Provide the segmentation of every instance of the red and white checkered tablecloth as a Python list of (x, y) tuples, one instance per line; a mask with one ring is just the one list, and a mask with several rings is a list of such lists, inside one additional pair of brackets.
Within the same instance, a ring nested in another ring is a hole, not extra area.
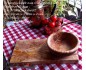
[[(30, 23), (29, 20), (25, 19), (26, 20), (22, 20), (18, 22), (13, 25), (8, 27), (3, 30), (3, 47), (4, 51), (3, 49), (4, 55), (5, 57), (8, 62), (10, 58), (13, 50), (14, 48), (14, 46), (13, 46), (16, 42), (18, 40), (31, 39), (35, 39), (36, 38), (40, 39), (48, 37), (47, 35), (43, 35), (41, 32), (43, 31), (43, 28), (37, 29), (33, 29), (29, 28)], [(14, 67), (16, 68), (10, 67), (11, 70), (82, 70), (82, 34), (81, 36), (82, 32), (82, 28), (81, 25), (73, 23), (72, 24), (68, 24), (68, 25), (62, 27), (62, 30), (66, 32), (70, 32), (74, 34), (75, 36), (76, 34), (79, 39), (80, 45), (79, 43), (78, 53), (79, 59), (78, 63), (74, 64), (48, 64), (34, 65), (27, 68), (23, 68), (19, 67), (19, 68)], [(65, 19), (64, 18), (64, 22), (71, 22), (69, 21)]]

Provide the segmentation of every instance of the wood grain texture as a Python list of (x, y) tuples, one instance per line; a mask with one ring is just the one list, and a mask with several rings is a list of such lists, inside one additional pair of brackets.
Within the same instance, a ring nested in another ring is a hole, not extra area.
[(53, 54), (48, 47), (47, 43), (47, 39), (35, 39), (31, 40), (23, 40), (17, 41), (13, 52), (12, 55), (11, 60), (10, 58), (10, 63), (13, 64), (23, 63), (23, 64), (27, 63), (34, 64), (38, 64), (53, 63), (74, 63), (78, 62), (78, 56), (76, 52), (72, 54), (67, 56), (59, 55), (58, 54), (56, 55)]

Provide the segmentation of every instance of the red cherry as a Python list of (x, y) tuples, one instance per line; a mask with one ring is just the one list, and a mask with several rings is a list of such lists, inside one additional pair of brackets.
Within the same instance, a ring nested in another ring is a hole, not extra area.
[(45, 25), (45, 30), (46, 34), (50, 35), (52, 33), (50, 29), (50, 27), (46, 26)]
[(56, 27), (61, 26), (61, 22), (59, 21), (56, 22)]
[(63, 19), (60, 17), (57, 18), (57, 20), (62, 23), (63, 23)]
[(49, 27), (53, 27), (51, 28), (55, 27), (56, 23), (54, 22), (49, 22)]
[(58, 26), (61, 26), (61, 22), (60, 23), (59, 21)]
[(46, 25), (50, 22), (49, 21), (48, 19), (44, 19), (43, 21), (42, 19), (42, 24), (45, 25)]
[(50, 30), (48, 26), (45, 26), (45, 30), (48, 31)]
[(54, 15), (50, 17), (50, 20), (54, 21), (55, 23), (57, 19), (57, 17), (58, 16)]

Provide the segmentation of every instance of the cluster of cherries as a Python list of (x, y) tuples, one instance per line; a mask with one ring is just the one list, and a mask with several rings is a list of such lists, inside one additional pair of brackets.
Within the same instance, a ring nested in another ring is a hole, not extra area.
[(38, 27), (39, 25), (39, 27), (42, 26), (45, 28), (46, 35), (47, 33), (48, 35), (52, 33), (57, 31), (57, 28), (59, 28), (63, 22), (62, 18), (55, 16), (57, 15), (53, 15), (49, 18), (46, 18), (42, 20), (37, 19), (33, 18), (32, 17), (33, 24), (32, 22), (32, 26)]
[(57, 31), (61, 26), (63, 22), (62, 18), (55, 16), (57, 15), (53, 15), (48, 19), (46, 19), (42, 20), (42, 25), (44, 25), (46, 34), (48, 34), (48, 35), (52, 33)]

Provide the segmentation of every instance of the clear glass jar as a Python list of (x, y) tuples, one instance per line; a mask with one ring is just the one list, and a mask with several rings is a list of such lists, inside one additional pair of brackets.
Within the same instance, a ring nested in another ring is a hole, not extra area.
[[(44, 20), (45, 16), (44, 16), (44, 8), (43, 8), (43, 4), (41, 3), (39, 5), (36, 5), (36, 6), (32, 6), (32, 9), (31, 9), (32, 11), (29, 12), (31, 15), (29, 15), (31, 21), (32, 20), (32, 24), (33, 26), (37, 26), (37, 27), (41, 25), (41, 21)], [(33, 19), (35, 19), (33, 20)], [(34, 20), (35, 20), (35, 21)]]

